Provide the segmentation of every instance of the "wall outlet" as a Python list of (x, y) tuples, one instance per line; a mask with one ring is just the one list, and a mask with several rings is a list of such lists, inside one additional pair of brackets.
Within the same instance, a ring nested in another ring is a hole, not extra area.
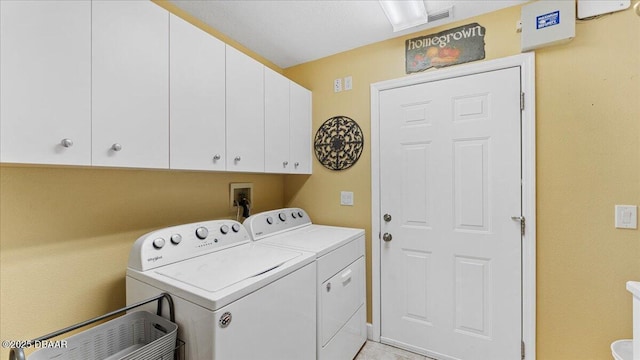
[(334, 91), (335, 93), (343, 91), (342, 90), (342, 79), (340, 78), (334, 80)]

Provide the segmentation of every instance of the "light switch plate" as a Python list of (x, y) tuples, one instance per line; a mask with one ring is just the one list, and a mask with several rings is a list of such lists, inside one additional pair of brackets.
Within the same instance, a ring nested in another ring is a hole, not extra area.
[(638, 207), (634, 205), (615, 205), (615, 227), (625, 229), (637, 229), (637, 211)]
[(344, 90), (346, 91), (348, 90), (352, 90), (353, 86), (353, 81), (352, 76), (348, 76), (344, 78)]
[(342, 191), (341, 194), (341, 205), (352, 206), (354, 205), (354, 199), (353, 192), (347, 191)]

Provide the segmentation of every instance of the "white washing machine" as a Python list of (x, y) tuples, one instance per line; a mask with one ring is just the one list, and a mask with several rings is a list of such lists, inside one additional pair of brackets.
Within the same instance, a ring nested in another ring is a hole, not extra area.
[(364, 230), (360, 229), (319, 225), (313, 224), (305, 211), (298, 208), (287, 208), (255, 214), (246, 219), (244, 223), (256, 244), (268, 244), (291, 250), (316, 253), (317, 273), (316, 281), (317, 297), (317, 360), (346, 360), (354, 358), (366, 340), (366, 313), (365, 294), (366, 290), (365, 273), (365, 241)]
[(316, 355), (316, 298), (315, 287), (316, 271), (315, 254), (299, 250), (279, 248), (251, 241), (246, 228), (233, 220), (216, 220), (164, 228), (142, 236), (133, 245), (126, 274), (126, 289), (127, 305), (163, 292), (169, 293), (173, 298), (179, 338), (186, 342), (186, 359), (196, 360), (267, 359), (313, 359)]

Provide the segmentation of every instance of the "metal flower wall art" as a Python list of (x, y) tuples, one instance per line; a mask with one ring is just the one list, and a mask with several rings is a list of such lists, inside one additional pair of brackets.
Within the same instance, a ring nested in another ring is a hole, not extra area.
[(321, 125), (316, 134), (314, 141), (315, 154), (319, 162), (324, 166), (329, 169), (338, 171), (347, 169), (354, 165), (358, 160), (362, 153), (364, 145), (364, 136), (362, 131), (358, 124), (351, 118), (344, 116), (336, 116), (327, 120)]

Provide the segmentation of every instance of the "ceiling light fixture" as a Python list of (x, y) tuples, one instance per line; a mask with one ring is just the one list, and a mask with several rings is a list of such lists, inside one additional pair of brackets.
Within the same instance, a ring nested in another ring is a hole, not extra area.
[(428, 18), (425, 6), (423, 0), (378, 0), (394, 30), (392, 31), (396, 32), (427, 23), (428, 22)]

